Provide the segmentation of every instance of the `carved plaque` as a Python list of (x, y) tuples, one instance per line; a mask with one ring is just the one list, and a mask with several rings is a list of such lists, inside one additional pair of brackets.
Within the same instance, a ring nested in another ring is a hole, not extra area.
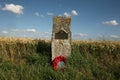
[(68, 34), (62, 30), (61, 30), (57, 33), (55, 33), (55, 39), (68, 39)]

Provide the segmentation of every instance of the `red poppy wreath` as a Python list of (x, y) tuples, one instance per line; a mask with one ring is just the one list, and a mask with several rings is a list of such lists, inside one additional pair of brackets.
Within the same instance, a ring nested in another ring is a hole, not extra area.
[(63, 56), (59, 56), (57, 57), (52, 61), (52, 65), (54, 70), (60, 70), (65, 68), (66, 58)]

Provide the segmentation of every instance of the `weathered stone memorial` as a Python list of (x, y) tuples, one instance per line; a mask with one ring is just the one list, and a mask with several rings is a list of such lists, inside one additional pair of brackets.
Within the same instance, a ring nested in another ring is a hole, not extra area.
[(51, 45), (52, 49), (52, 62), (56, 57), (61, 56), (68, 57), (71, 53), (71, 33), (70, 28), (71, 18), (70, 17), (56, 16), (53, 18), (53, 24), (52, 39)]

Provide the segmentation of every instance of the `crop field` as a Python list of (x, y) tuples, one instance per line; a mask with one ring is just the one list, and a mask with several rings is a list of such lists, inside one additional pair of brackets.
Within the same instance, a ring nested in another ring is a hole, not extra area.
[(51, 65), (51, 42), (48, 40), (33, 39), (27, 38), (6, 38), (0, 37), (0, 80), (120, 80), (120, 41), (88, 41), (90, 40), (82, 41), (77, 41), (73, 40), (72, 43), (72, 49), (71, 56), (68, 57), (67, 60), (64, 70), (57, 71), (53, 70), (52, 66)]

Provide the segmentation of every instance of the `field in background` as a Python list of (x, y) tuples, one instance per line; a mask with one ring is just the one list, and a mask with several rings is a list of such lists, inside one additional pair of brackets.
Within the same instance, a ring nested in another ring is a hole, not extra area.
[(73, 41), (72, 44), (72, 52), (71, 56), (67, 58), (66, 68), (64, 70), (60, 71), (54, 71), (51, 66), (51, 44), (49, 40), (32, 39), (24, 38), (0, 38), (0, 80), (120, 80), (120, 41)]

